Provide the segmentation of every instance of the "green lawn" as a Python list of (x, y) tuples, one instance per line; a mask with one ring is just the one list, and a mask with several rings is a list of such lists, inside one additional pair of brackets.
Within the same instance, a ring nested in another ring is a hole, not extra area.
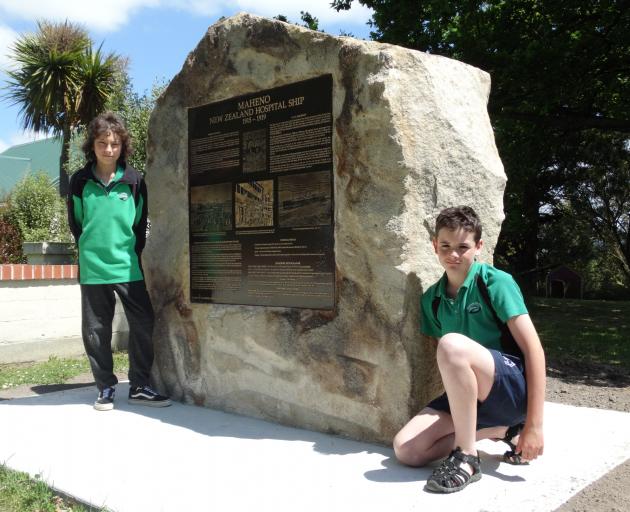
[(9, 470), (4, 464), (0, 464), (0, 511), (5, 512), (86, 512), (86, 508), (81, 505), (60, 497), (38, 478), (30, 478), (28, 474)]
[(549, 363), (564, 363), (571, 361), (589, 366), (604, 366), (626, 374), (630, 373), (630, 301), (571, 300), (532, 298), (527, 301), (530, 313), (542, 341)]
[[(72, 359), (63, 359), (52, 356), (48, 361), (40, 362), (9, 364), (0, 364), (0, 390), (26, 384), (38, 385), (61, 384), (76, 376), (90, 371), (87, 357)], [(127, 352), (116, 352), (114, 356), (114, 367), (116, 371), (126, 371), (128, 364)]]

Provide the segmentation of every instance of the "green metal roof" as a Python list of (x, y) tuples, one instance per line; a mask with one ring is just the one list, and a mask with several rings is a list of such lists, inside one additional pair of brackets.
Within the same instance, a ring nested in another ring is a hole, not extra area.
[(61, 138), (49, 138), (28, 143), (12, 146), (0, 154), (0, 196), (4, 196), (12, 190), (16, 183), (20, 181), (26, 174), (43, 171), (50, 177), (52, 182), (58, 186), (59, 176), (59, 167), (61, 152)]

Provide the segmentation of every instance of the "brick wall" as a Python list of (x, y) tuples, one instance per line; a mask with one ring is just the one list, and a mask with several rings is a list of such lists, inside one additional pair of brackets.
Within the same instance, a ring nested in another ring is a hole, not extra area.
[(36, 265), (30, 264), (4, 264), (0, 266), (0, 281), (48, 280), (76, 279), (78, 271), (77, 265), (56, 265), (40, 264)]

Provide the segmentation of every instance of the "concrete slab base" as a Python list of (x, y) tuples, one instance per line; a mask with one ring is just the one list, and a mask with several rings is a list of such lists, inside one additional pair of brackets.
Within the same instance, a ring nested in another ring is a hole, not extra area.
[(119, 384), (115, 410), (101, 413), (91, 407), (97, 393), (94, 388), (77, 389), (34, 397), (0, 402), (0, 464), (39, 476), (53, 486), (84, 501), (118, 512), (199, 511), (233, 511), (314, 512), (342, 510), (351, 507), (363, 512), (460, 510), (475, 511), (552, 511), (590, 483), (630, 457), (630, 414), (545, 403), (546, 455), (528, 466), (514, 467), (499, 461), (506, 445), (489, 441), (481, 442), (483, 479), (461, 492), (450, 495), (433, 495), (422, 490), (431, 468), (414, 469), (398, 465), (390, 448), (353, 441), (178, 403), (161, 410), (126, 404), (127, 384)]

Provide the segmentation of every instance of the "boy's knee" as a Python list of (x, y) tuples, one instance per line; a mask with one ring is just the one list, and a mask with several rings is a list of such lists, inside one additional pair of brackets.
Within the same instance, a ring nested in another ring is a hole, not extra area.
[(421, 456), (417, 447), (413, 447), (411, 442), (402, 439), (398, 436), (395, 436), (393, 443), (393, 447), (395, 455), (398, 461), (403, 464), (416, 467), (425, 465), (428, 461)]
[(466, 344), (468, 340), (466, 337), (457, 333), (449, 333), (440, 338), (437, 348), (437, 358), (438, 362), (451, 362), (459, 360), (465, 356)]

